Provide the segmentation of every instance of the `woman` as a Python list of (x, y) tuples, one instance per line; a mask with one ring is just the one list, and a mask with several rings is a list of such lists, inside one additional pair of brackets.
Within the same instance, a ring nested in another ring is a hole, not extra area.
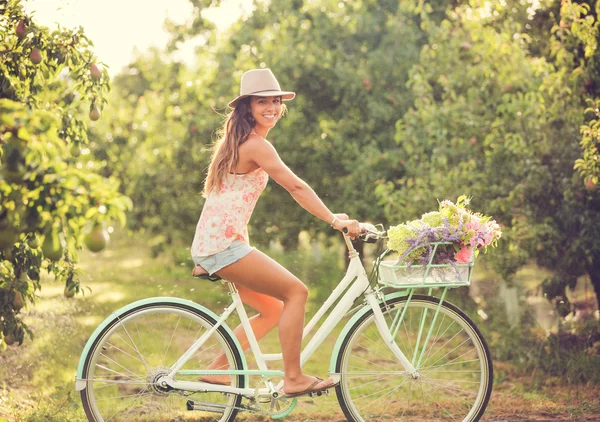
[[(286, 189), (303, 208), (341, 232), (345, 227), (352, 238), (359, 234), (359, 224), (345, 215), (332, 213), (309, 186), (292, 172), (281, 160), (272, 144), (267, 141), (267, 135), (287, 109), (281, 100), (292, 100), (296, 93), (282, 91), (273, 73), (268, 68), (247, 71), (242, 77), (240, 95), (228, 104), (232, 109), (225, 122), (220, 138), (215, 144), (204, 190), (206, 201), (199, 220), (191, 249), (191, 253), (195, 263), (194, 275), (215, 274), (235, 284), (243, 302), (259, 313), (249, 321), (258, 340), (278, 323), (284, 366), (284, 381), (283, 392), (287, 395), (299, 395), (334, 387), (332, 380), (323, 380), (302, 373), (300, 363), (300, 355), (305, 309), (308, 293), (306, 286), (286, 269), (261, 252), (249, 246), (247, 224), (256, 203), (270, 177)], [(229, 376), (206, 376), (201, 379), (209, 383), (230, 384)], [(233, 330), (245, 350), (250, 346), (241, 326)], [(207, 369), (225, 368), (227, 363), (224, 355), (220, 355)]]

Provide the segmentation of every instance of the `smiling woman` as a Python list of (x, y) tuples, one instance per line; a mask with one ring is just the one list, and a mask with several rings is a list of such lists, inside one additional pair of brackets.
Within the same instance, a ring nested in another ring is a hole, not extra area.
[[(257, 311), (258, 315), (251, 319), (250, 323), (257, 339), (264, 337), (272, 328), (278, 325), (284, 364), (284, 381), (283, 392), (290, 397), (326, 390), (336, 385), (333, 381), (305, 375), (300, 367), (300, 352), (306, 300), (308, 296), (307, 288), (301, 281), (272, 259), (249, 245), (247, 226), (255, 206), (270, 177), (286, 189), (301, 206), (315, 216), (331, 224), (333, 228), (341, 231), (345, 229), (352, 238), (359, 234), (359, 224), (344, 214), (333, 214), (309, 186), (289, 169), (280, 158), (275, 148), (267, 139), (268, 133), (287, 109), (281, 102), (295, 98), (295, 92), (281, 90), (280, 85), (270, 69), (256, 69), (243, 73), (239, 96), (229, 102), (230, 112), (221, 131), (221, 136), (214, 146), (204, 192), (206, 199), (197, 227), (190, 253), (196, 265), (193, 275), (210, 277), (214, 274), (234, 283), (243, 302)], [(206, 369), (219, 369), (228, 367), (227, 357), (220, 353)], [(219, 384), (231, 384), (230, 376), (206, 376), (202, 381)], [(234, 332), (244, 349), (249, 348), (249, 341), (240, 325)]]

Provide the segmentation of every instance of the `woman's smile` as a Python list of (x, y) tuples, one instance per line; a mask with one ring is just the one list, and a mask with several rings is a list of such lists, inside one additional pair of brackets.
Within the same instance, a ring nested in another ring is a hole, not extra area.
[(270, 128), (274, 127), (278, 120), (281, 113), (281, 96), (274, 96), (272, 97), (253, 97), (250, 104), (251, 112), (257, 126), (263, 126), (270, 129)]

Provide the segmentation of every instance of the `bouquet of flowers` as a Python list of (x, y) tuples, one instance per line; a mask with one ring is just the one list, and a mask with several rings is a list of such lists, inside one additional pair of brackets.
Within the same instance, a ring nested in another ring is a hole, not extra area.
[[(435, 264), (448, 264), (452, 266), (459, 264), (469, 264), (479, 252), (480, 248), (495, 247), (502, 233), (499, 225), (491, 217), (476, 213), (468, 209), (470, 199), (463, 195), (457, 199), (456, 203), (446, 200), (440, 202), (438, 211), (425, 213), (419, 220), (412, 221), (392, 227), (388, 231), (388, 249), (398, 252), (398, 264), (409, 266), (414, 265), (426, 265), (430, 263)], [(438, 245), (432, 261), (431, 256), (434, 249), (431, 242), (448, 242), (452, 244)]]

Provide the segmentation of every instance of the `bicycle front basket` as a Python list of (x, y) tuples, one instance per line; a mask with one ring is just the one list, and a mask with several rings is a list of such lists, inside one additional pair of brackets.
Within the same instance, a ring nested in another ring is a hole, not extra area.
[(383, 260), (390, 251), (384, 252), (379, 259), (379, 275), (378, 282), (383, 285), (398, 288), (431, 287), (453, 287), (466, 286), (470, 285), (474, 263), (474, 259), (475, 253), (473, 253), (470, 262), (465, 264), (455, 262), (440, 264), (435, 264), (435, 257), (439, 250), (439, 245), (451, 245), (451, 242), (433, 242), (425, 246), (431, 246), (432, 250), (428, 263), (424, 265), (408, 265), (399, 263), (397, 259), (393, 260)]

